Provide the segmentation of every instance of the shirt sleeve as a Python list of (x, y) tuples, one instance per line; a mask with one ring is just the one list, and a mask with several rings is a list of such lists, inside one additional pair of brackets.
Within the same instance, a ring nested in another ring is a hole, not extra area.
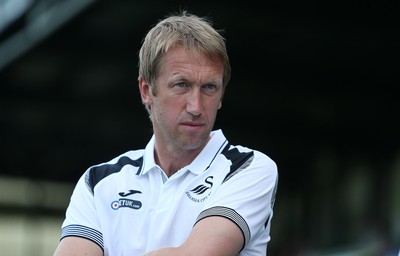
[(93, 190), (90, 186), (88, 180), (90, 169), (88, 169), (81, 177), (77, 183), (72, 194), (68, 207), (66, 211), (66, 216), (62, 225), (62, 230), (61, 239), (70, 236), (80, 237), (88, 239), (94, 242), (104, 249), (103, 238), (96, 210)]
[(273, 207), (277, 186), (278, 176), (277, 167), (274, 161), (264, 154), (254, 150), (254, 155), (250, 157), (245, 161), (235, 170), (231, 170), (228, 179), (225, 179), (221, 186), (207, 203), (205, 209), (198, 217), (197, 222), (209, 216), (222, 216), (230, 219), (238, 225), (243, 234), (245, 242), (245, 246), (251, 244), (251, 247), (263, 246), (265, 247), (270, 238), (269, 234), (270, 230), (270, 224), (273, 213)]

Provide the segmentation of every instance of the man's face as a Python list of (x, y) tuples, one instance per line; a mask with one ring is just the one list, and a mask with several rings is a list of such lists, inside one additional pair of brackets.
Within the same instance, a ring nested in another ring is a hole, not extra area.
[(176, 152), (183, 150), (196, 150), (200, 151), (205, 145), (208, 140), (216, 118), (217, 112), (221, 107), (221, 101), (223, 93), (223, 66), (221, 62), (217, 62), (210, 59), (206, 55), (189, 53), (180, 47), (173, 47), (168, 50), (161, 59), (159, 64), (160, 70), (159, 75), (156, 81), (156, 92), (153, 94), (150, 89), (146, 90), (148, 96), (143, 98), (143, 90), (141, 87), (142, 99), (145, 104), (149, 104), (151, 108), (151, 118), (157, 143), (163, 143), (163, 147)]

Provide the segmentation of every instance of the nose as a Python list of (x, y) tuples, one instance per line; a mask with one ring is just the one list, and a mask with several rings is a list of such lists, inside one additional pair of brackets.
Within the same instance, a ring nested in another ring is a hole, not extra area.
[(190, 94), (188, 95), (186, 107), (187, 112), (194, 116), (199, 116), (201, 115), (202, 105), (202, 96), (200, 90), (194, 89), (196, 90), (191, 90)]

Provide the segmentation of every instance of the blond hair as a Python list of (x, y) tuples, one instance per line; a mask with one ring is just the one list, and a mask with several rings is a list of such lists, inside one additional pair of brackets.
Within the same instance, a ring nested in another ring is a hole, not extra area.
[(199, 17), (184, 11), (180, 13), (172, 15), (158, 22), (147, 34), (143, 41), (142, 47), (139, 52), (139, 75), (138, 80), (142, 79), (146, 81), (150, 84), (152, 92), (155, 93), (155, 84), (159, 71), (159, 62), (161, 57), (170, 47), (181, 46), (187, 50), (196, 53), (204, 54), (210, 58), (220, 61), (223, 65), (224, 69), (223, 80), (223, 90), (227, 86), (231, 75), (231, 69), (224, 38), (217, 30), (212, 27), (212, 23), (208, 19)]

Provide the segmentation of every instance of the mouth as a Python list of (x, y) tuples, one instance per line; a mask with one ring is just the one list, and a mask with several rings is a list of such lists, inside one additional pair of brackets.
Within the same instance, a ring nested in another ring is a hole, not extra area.
[(190, 129), (199, 129), (205, 126), (205, 124), (196, 122), (185, 122), (181, 123), (181, 125)]
[(203, 124), (200, 124), (186, 123), (181, 124), (185, 126), (197, 127), (204, 126)]

